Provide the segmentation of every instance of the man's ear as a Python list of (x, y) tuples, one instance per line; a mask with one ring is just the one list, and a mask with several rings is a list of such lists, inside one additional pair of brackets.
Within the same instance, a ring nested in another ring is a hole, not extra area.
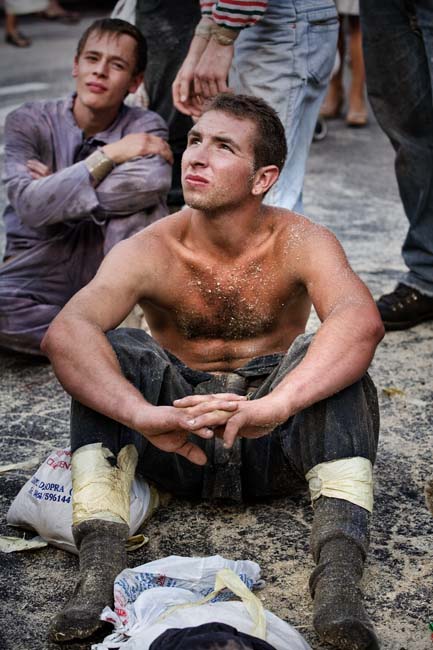
[(141, 73), (135, 76), (134, 76), (128, 89), (128, 93), (135, 93), (143, 81), (144, 77), (144, 73)]
[(78, 76), (78, 59), (76, 55), (74, 58), (72, 69), (72, 77), (75, 78)]
[(279, 168), (275, 165), (268, 165), (260, 168), (256, 171), (254, 176), (252, 188), (252, 195), (258, 195), (265, 194), (274, 184), (277, 180), (279, 176)]

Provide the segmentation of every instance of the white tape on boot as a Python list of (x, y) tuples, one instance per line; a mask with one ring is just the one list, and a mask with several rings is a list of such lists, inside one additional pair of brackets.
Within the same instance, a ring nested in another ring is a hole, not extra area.
[(361, 457), (351, 457), (322, 463), (315, 466), (306, 474), (306, 478), (309, 483), (310, 494), (313, 502), (321, 496), (343, 499), (362, 507), (371, 512), (373, 508), (373, 477), (371, 460)]
[(101, 519), (129, 525), (130, 521), (130, 501), (131, 487), (135, 472), (138, 456), (135, 446), (131, 444), (122, 448), (117, 457), (117, 466), (110, 463), (109, 458), (115, 458), (112, 452), (100, 443), (94, 443), (82, 447), (73, 453), (71, 467), (72, 471), (73, 505), (73, 526), (90, 519)]

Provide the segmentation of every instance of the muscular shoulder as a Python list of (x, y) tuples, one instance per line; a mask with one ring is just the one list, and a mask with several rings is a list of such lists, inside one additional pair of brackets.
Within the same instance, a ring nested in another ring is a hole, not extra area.
[(278, 208), (270, 208), (276, 228), (278, 241), (287, 246), (292, 247), (298, 247), (302, 246), (306, 249), (319, 243), (325, 247), (334, 245), (337, 241), (335, 235), (328, 229), (305, 216), (286, 209)]
[(314, 222), (307, 217), (287, 210), (276, 209), (277, 237), (277, 253), (285, 267), (292, 277), (296, 277), (303, 283), (322, 269), (341, 268), (347, 266), (347, 259), (341, 246), (334, 234), (327, 228)]
[(174, 214), (168, 215), (148, 226), (129, 239), (128, 241), (136, 247), (149, 249), (153, 252), (163, 252), (168, 253), (179, 239), (187, 221), (187, 210), (182, 210)]
[(130, 238), (119, 243), (115, 247), (120, 255), (132, 265), (140, 273), (150, 274), (155, 280), (160, 279), (166, 282), (173, 267), (175, 254), (174, 249), (182, 231), (185, 216), (180, 212), (174, 215), (167, 216), (148, 226)]

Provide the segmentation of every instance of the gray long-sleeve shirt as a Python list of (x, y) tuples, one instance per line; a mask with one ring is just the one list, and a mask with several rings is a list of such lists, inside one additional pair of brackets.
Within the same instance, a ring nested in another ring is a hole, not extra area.
[[(72, 111), (74, 94), (65, 99), (26, 103), (8, 116), (5, 125), (5, 162), (3, 176), (7, 189), (8, 204), (4, 213), (7, 238), (5, 257), (10, 257), (29, 249), (39, 242), (59, 235), (74, 227), (74, 222), (91, 219), (105, 229), (105, 252), (120, 240), (168, 213), (165, 201), (172, 175), (170, 166), (161, 156), (153, 155), (136, 158), (118, 166), (94, 189), (87, 166), (82, 160), (75, 162), (80, 149), (84, 146), (88, 155), (99, 146), (117, 141), (127, 134), (144, 132), (166, 138), (167, 130), (164, 121), (155, 113), (139, 108), (122, 106), (116, 119), (106, 130), (86, 139), (75, 121)], [(27, 160), (34, 158), (50, 167), (52, 174), (39, 180), (33, 180), (27, 167)]]

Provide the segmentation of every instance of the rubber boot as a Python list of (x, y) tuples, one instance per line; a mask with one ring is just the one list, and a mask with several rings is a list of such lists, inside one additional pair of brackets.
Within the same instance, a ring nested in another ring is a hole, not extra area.
[(60, 643), (89, 638), (99, 631), (106, 627), (106, 623), (100, 620), (100, 614), (105, 606), (113, 607), (113, 586), (116, 576), (127, 566), (126, 555), (126, 540), (129, 534), (128, 525), (97, 519), (84, 521), (73, 527), (73, 534), (76, 545), (79, 550), (79, 559), (80, 565), (79, 578), (72, 597), (61, 612), (54, 618), (49, 631), (49, 636), (53, 641)]
[(310, 590), (314, 601), (313, 625), (322, 640), (342, 650), (378, 650), (380, 646), (372, 624), (363, 606), (362, 595), (359, 585), (362, 575), (369, 539), (369, 515), (368, 511), (345, 500), (321, 497), (316, 501), (311, 540), (313, 556), (317, 565), (310, 578)]

